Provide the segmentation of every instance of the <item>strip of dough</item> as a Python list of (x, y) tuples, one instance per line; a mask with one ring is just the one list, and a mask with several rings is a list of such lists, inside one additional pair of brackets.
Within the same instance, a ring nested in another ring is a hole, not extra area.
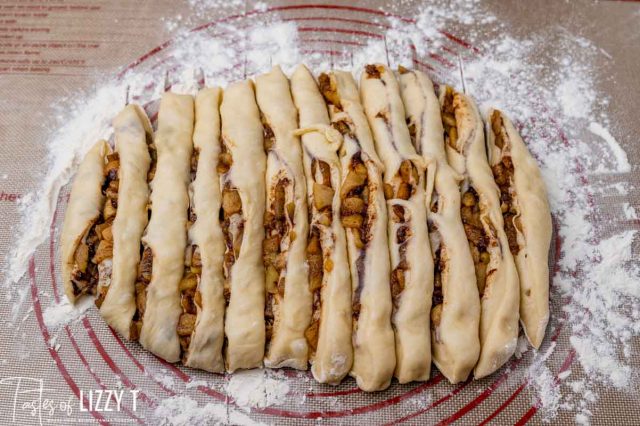
[(97, 270), (95, 265), (91, 265), (91, 258), (86, 241), (88, 235), (97, 223), (101, 221), (105, 197), (102, 192), (102, 186), (105, 180), (105, 176), (103, 171), (106, 155), (110, 153), (110, 147), (106, 141), (100, 140), (88, 152), (79, 166), (72, 188), (61, 234), (62, 278), (66, 296), (72, 304), (83, 294), (94, 292), (97, 284)]
[(352, 322), (351, 313), (351, 283), (345, 231), (339, 218), (341, 203), (339, 192), (341, 181), (341, 167), (337, 152), (342, 142), (341, 134), (331, 127), (325, 103), (312, 75), (304, 65), (299, 65), (291, 79), (293, 98), (298, 109), (302, 138), (304, 158), (304, 167), (307, 183), (310, 211), (310, 235), (307, 247), (307, 260), (309, 267), (310, 289), (313, 293), (313, 314), (310, 325), (305, 334), (310, 346), (313, 378), (322, 383), (338, 384), (351, 369), (353, 359), (353, 351), (351, 339)]
[(481, 299), (480, 339), (481, 353), (473, 374), (478, 378), (485, 377), (501, 367), (514, 353), (517, 341), (518, 329), (519, 284), (517, 272), (504, 229), (499, 192), (487, 160), (483, 124), (474, 102), (470, 97), (454, 91), (449, 87), (442, 87), (440, 95), (447, 153), (450, 164), (464, 178), (461, 185), (462, 202), (461, 215), (475, 267), (478, 289)]
[[(115, 151), (118, 155), (119, 165), (117, 172), (118, 183), (117, 194), (117, 210), (112, 229), (113, 239), (113, 265), (110, 284), (103, 286), (99, 289), (100, 296), (98, 301), (100, 312), (107, 323), (125, 338), (130, 339), (132, 334), (131, 326), (136, 309), (135, 285), (140, 257), (141, 238), (148, 221), (147, 207), (149, 196), (147, 177), (151, 161), (148, 145), (153, 138), (153, 130), (144, 110), (138, 105), (128, 105), (113, 120), (115, 139)], [(132, 332), (137, 335), (137, 329)]]
[(431, 312), (431, 331), (433, 362), (450, 382), (455, 383), (465, 380), (478, 358), (480, 348), (478, 334), (480, 308), (473, 263), (460, 215), (460, 201), (459, 182), (461, 178), (448, 164), (444, 144), (444, 131), (441, 119), (439, 102), (432, 83), (424, 73), (400, 68), (401, 90), (411, 137), (416, 148), (427, 163), (426, 184), (426, 197), (431, 245), (434, 261), (435, 272), (433, 302)]
[(394, 328), (397, 361), (395, 375), (401, 384), (417, 380), (426, 381), (430, 378), (431, 356), (430, 313), (432, 299), (434, 270), (427, 225), (424, 175), (425, 167), (423, 159), (417, 153), (412, 143), (405, 119), (405, 113), (398, 84), (392, 72), (382, 64), (366, 65), (361, 78), (360, 89), (364, 108), (372, 130), (377, 150), (385, 166), (384, 180), (385, 194), (389, 208), (388, 234), (391, 263), (391, 292), (393, 303), (392, 323)]
[(265, 343), (265, 324), (264, 320), (265, 280), (262, 256), (262, 245), (264, 237), (263, 219), (265, 208), (265, 184), (266, 160), (263, 145), (263, 129), (258, 108), (256, 104), (252, 81), (248, 80), (232, 84), (226, 89), (221, 107), (222, 131), (222, 150), (218, 167), (221, 178), (224, 222), (223, 227), (227, 248), (225, 255), (225, 295), (227, 303), (225, 323), (225, 334), (227, 341), (225, 356), (226, 367), (229, 373), (241, 368), (254, 368), (262, 365)]
[(224, 363), (222, 352), (224, 337), (224, 296), (223, 260), (225, 249), (224, 238), (218, 217), (221, 206), (221, 194), (217, 167), (220, 151), (220, 116), (219, 109), (223, 91), (217, 87), (200, 90), (195, 99), (195, 124), (193, 136), (194, 149), (191, 159), (191, 167), (192, 181), (188, 191), (190, 199), (188, 241), (185, 259), (185, 273), (180, 283), (181, 301), (184, 318), (178, 331), (183, 352), (182, 357), (184, 365), (213, 372), (224, 372)]
[(487, 116), (488, 155), (495, 179), (501, 191), (501, 201), (506, 205), (503, 211), (503, 216), (510, 249), (514, 257), (520, 280), (520, 317), (524, 330), (530, 342), (535, 348), (539, 348), (544, 336), (549, 317), (549, 279), (548, 256), (552, 232), (552, 223), (545, 185), (536, 162), (508, 117), (497, 110), (490, 110)]
[(151, 279), (146, 291), (146, 302), (140, 337), (141, 344), (149, 351), (170, 362), (179, 362), (181, 350), (177, 330), (182, 313), (179, 284), (183, 274), (188, 206), (188, 187), (190, 179), (190, 163), (192, 152), (192, 140), (194, 121), (194, 101), (192, 96), (164, 93), (159, 107), (158, 126), (155, 143), (157, 150), (157, 169), (151, 185), (152, 214), (142, 241), (151, 251), (153, 258), (151, 271)]
[(343, 134), (344, 141), (340, 154), (342, 172), (340, 189), (342, 222), (347, 230), (347, 237), (353, 293), (352, 297), (354, 361), (350, 374), (355, 377), (359, 387), (366, 391), (382, 390), (389, 386), (396, 364), (394, 336), (391, 324), (392, 301), (389, 283), (390, 267), (387, 233), (387, 212), (383, 189), (382, 174), (384, 167), (376, 154), (370, 129), (360, 101), (357, 87), (352, 75), (348, 72), (334, 71), (328, 74), (321, 74), (319, 80), (320, 88), (329, 106), (332, 125)]
[(297, 112), (291, 96), (288, 79), (277, 65), (271, 71), (256, 78), (256, 100), (261, 111), (264, 130), (264, 142), (267, 153), (266, 189), (265, 237), (263, 248), (266, 277), (265, 321), (266, 325), (266, 342), (265, 367), (288, 367), (306, 370), (308, 361), (308, 346), (304, 335), (311, 318), (311, 295), (305, 257), (308, 229), (308, 218), (306, 194), (306, 183), (303, 170), (300, 140), (294, 133), (297, 126)]

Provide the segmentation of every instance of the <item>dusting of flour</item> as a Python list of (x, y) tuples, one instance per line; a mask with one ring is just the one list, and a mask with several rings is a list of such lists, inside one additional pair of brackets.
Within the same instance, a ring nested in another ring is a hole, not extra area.
[(201, 426), (215, 424), (229, 424), (241, 426), (259, 426), (263, 424), (253, 420), (247, 415), (235, 410), (231, 410), (226, 406), (222, 404), (212, 403), (207, 403), (200, 405), (193, 399), (187, 396), (176, 396), (163, 399), (160, 403), (154, 410), (153, 415), (161, 426)]
[[(546, 27), (544, 32), (520, 36), (476, 0), (433, 1), (420, 7), (412, 24), (390, 16), (380, 18), (386, 36), (354, 46), (331, 48), (344, 54), (333, 57), (307, 51), (298, 26), (270, 12), (266, 1), (247, 5), (245, 1), (189, 0), (192, 9), (163, 23), (178, 36), (166, 51), (162, 66), (145, 65), (129, 71), (120, 80), (106, 81), (92, 94), (82, 94), (55, 107), (61, 126), (49, 139), (48, 171), (39, 189), (21, 199), (20, 210), (22, 220), (5, 269), (7, 297), (14, 302), (10, 320), (14, 323), (22, 311), (22, 303), (27, 295), (27, 284), (21, 280), (37, 247), (45, 241), (62, 187), (68, 182), (83, 155), (97, 139), (111, 137), (110, 120), (124, 104), (127, 89), (133, 102), (144, 104), (158, 98), (164, 89), (166, 77), (176, 92), (195, 93), (202, 77), (208, 85), (223, 85), (267, 70), (272, 64), (281, 64), (287, 73), (301, 61), (317, 71), (333, 67), (352, 68), (357, 75), (364, 64), (375, 61), (412, 67), (414, 59), (437, 56), (451, 46), (443, 30), (452, 28), (476, 46), (478, 50), (456, 49), (446, 62), (435, 63), (430, 75), (438, 83), (451, 84), (475, 97), (483, 111), (491, 105), (502, 109), (513, 118), (534, 156), (538, 159), (546, 183), (558, 238), (561, 244), (553, 272), (552, 319), (548, 336), (561, 329), (565, 344), (548, 339), (539, 352), (531, 350), (521, 337), (516, 351), (533, 399), (544, 420), (551, 421), (563, 410), (575, 413), (575, 423), (589, 424), (602, 385), (630, 393), (637, 373), (630, 363), (632, 341), (640, 335), (640, 269), (631, 247), (638, 240), (637, 231), (619, 226), (606, 228), (599, 200), (607, 194), (626, 196), (634, 189), (625, 177), (633, 168), (619, 140), (622, 136), (607, 115), (609, 98), (597, 90), (592, 64), (597, 57), (608, 54), (588, 40), (568, 33), (562, 27)], [(282, 373), (262, 369), (231, 374), (225, 390), (241, 411), (219, 403), (200, 403), (185, 393), (197, 386), (187, 386), (183, 393), (161, 400), (153, 413), (161, 424), (181, 425), (219, 423), (256, 424), (245, 411), (284, 403), (291, 389)], [(76, 309), (63, 302), (49, 306), (44, 313), (46, 326), (54, 330), (80, 316), (91, 302)], [(217, 26), (214, 32), (189, 32), (211, 14), (230, 15), (242, 10), (252, 15), (248, 20), (233, 21)], [(579, 364), (560, 372), (559, 351), (568, 344)], [(634, 207), (627, 203), (621, 206), (620, 224), (638, 219)], [(604, 174), (613, 176), (618, 180), (604, 184), (595, 178)], [(412, 403), (430, 405), (429, 393)], [(165, 377), (158, 379), (174, 390), (175, 384)], [(579, 368), (585, 373), (577, 378)]]
[[(614, 171), (620, 173), (627, 173), (631, 171), (631, 167), (626, 153), (612, 135), (607, 128), (596, 122), (590, 122), (588, 128), (590, 132), (599, 137), (606, 142), (613, 157), (615, 158), (616, 164)], [(605, 171), (599, 166), (597, 170), (599, 172)]]
[(59, 303), (54, 303), (50, 305), (44, 310), (43, 315), (44, 322), (48, 329), (54, 331), (63, 326), (79, 319), (83, 317), (85, 312), (92, 306), (94, 306), (94, 300), (88, 297), (80, 299), (76, 305), (71, 305), (65, 296)]
[(227, 386), (227, 394), (232, 397), (237, 405), (247, 410), (253, 407), (263, 407), (280, 404), (284, 402), (286, 396), (289, 391), (289, 387), (283, 375), (276, 371), (258, 369), (235, 372), (231, 377)]

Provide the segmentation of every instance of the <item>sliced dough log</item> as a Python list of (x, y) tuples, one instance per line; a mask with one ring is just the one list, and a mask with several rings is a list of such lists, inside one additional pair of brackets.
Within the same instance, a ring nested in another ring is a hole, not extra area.
[(405, 119), (405, 113), (398, 85), (392, 71), (379, 63), (366, 66), (361, 78), (360, 91), (366, 114), (372, 130), (377, 151), (385, 167), (384, 179), (385, 193), (389, 207), (388, 216), (388, 234), (391, 264), (391, 292), (394, 305), (392, 323), (394, 327), (397, 364), (394, 373), (400, 383), (429, 379), (431, 362), (430, 312), (432, 300), (434, 267), (430, 248), (425, 198), (424, 161), (417, 153), (412, 143)]
[(256, 99), (262, 115), (267, 153), (265, 231), (265, 243), (262, 249), (266, 271), (266, 281), (265, 319), (267, 326), (265, 365), (269, 367), (288, 367), (307, 370), (308, 348), (304, 334), (311, 318), (311, 295), (305, 259), (308, 229), (308, 218), (306, 192), (306, 183), (303, 170), (300, 140), (294, 133), (297, 126), (297, 112), (292, 99), (288, 79), (277, 65), (271, 71), (256, 78)]
[[(195, 126), (193, 136), (194, 151), (192, 155), (191, 167), (195, 177), (190, 186), (190, 223), (195, 219), (188, 231), (188, 242), (187, 257), (192, 256), (185, 260), (185, 276), (182, 281), (188, 280), (189, 286), (182, 285), (183, 315), (185, 308), (192, 309), (194, 303), (196, 310), (196, 321), (190, 335), (188, 347), (183, 354), (183, 363), (187, 366), (214, 372), (223, 372), (225, 368), (222, 351), (224, 339), (224, 314), (225, 304), (223, 294), (224, 287), (223, 260), (225, 249), (224, 238), (218, 217), (221, 206), (221, 193), (217, 168), (221, 148), (220, 143), (221, 126), (220, 113), (220, 103), (222, 99), (222, 90), (218, 88), (207, 88), (199, 91), (195, 100)], [(193, 257), (197, 253), (201, 262), (194, 262)], [(195, 289), (192, 278), (196, 278)]]
[(69, 202), (66, 211), (61, 237), (61, 250), (62, 278), (66, 296), (71, 303), (75, 303), (76, 299), (82, 294), (81, 290), (74, 285), (72, 278), (76, 264), (76, 252), (79, 246), (95, 223), (100, 219), (103, 208), (105, 197), (102, 192), (102, 186), (105, 180), (103, 169), (105, 164), (105, 157), (112, 151), (106, 141), (100, 140), (90, 149), (79, 166), (71, 191)]
[(153, 132), (147, 115), (140, 106), (131, 104), (124, 108), (113, 120), (115, 139), (115, 150), (118, 154), (120, 165), (118, 171), (118, 206), (112, 229), (113, 237), (113, 266), (111, 279), (104, 300), (100, 306), (100, 312), (107, 323), (125, 338), (130, 339), (132, 320), (136, 310), (135, 287), (137, 268), (140, 258), (140, 248), (141, 238), (148, 221), (147, 207), (149, 196), (149, 187), (147, 181), (147, 175), (151, 160), (147, 144), (153, 139)]
[(510, 251), (500, 208), (500, 194), (487, 160), (483, 124), (472, 98), (443, 86), (440, 94), (445, 132), (445, 140), (449, 162), (463, 178), (461, 187), (462, 203), (461, 214), (475, 265), (478, 288), (481, 299), (480, 340), (481, 348), (480, 357), (473, 373), (477, 379), (492, 373), (504, 364), (514, 353), (517, 341), (518, 329), (519, 284), (516, 267)]
[(292, 76), (291, 83), (292, 93), (299, 115), (304, 157), (304, 169), (306, 177), (310, 215), (310, 239), (306, 248), (313, 299), (313, 315), (310, 326), (305, 333), (310, 346), (312, 370), (315, 379), (322, 383), (338, 384), (351, 369), (353, 358), (353, 351), (351, 339), (352, 324), (351, 317), (351, 279), (348, 260), (346, 236), (340, 220), (340, 200), (341, 167), (337, 152), (341, 144), (342, 136), (331, 127), (325, 103), (312, 75), (306, 67), (300, 65)]
[(180, 301), (179, 283), (183, 275), (188, 206), (188, 187), (190, 179), (190, 163), (192, 152), (192, 140), (194, 121), (194, 101), (192, 96), (164, 93), (161, 100), (158, 119), (158, 129), (155, 142), (157, 150), (157, 168), (151, 186), (152, 214), (142, 242), (152, 251), (153, 258), (151, 279), (146, 291), (146, 302), (140, 337), (141, 344), (149, 351), (170, 362), (180, 361), (180, 346), (177, 332), (178, 322), (182, 312)]
[(352, 280), (353, 331), (354, 359), (350, 374), (355, 377), (359, 387), (366, 391), (382, 390), (389, 386), (396, 363), (394, 337), (391, 322), (392, 301), (389, 283), (390, 265), (387, 234), (387, 210), (383, 190), (382, 173), (384, 168), (375, 151), (373, 139), (360, 100), (356, 84), (351, 73), (335, 71), (320, 76), (320, 88), (329, 106), (332, 125), (343, 134), (344, 140), (340, 155), (342, 173), (340, 191), (342, 202), (341, 213), (343, 224), (347, 229), (348, 250)]
[(446, 156), (439, 102), (430, 79), (423, 72), (400, 69), (401, 89), (410, 133), (416, 148), (428, 165), (426, 176), (426, 198), (430, 228), (431, 249), (435, 260), (435, 275), (433, 305), (431, 315), (432, 352), (435, 365), (450, 382), (456, 383), (466, 379), (477, 360), (480, 349), (478, 333), (480, 308), (473, 263), (460, 215), (460, 201), (459, 182), (461, 178), (449, 165)]
[(488, 157), (496, 180), (501, 190), (501, 200), (505, 206), (503, 215), (510, 247), (515, 260), (520, 282), (520, 319), (526, 334), (533, 347), (539, 348), (544, 336), (549, 317), (549, 279), (548, 256), (552, 234), (552, 222), (545, 185), (536, 161), (532, 156), (509, 118), (498, 110), (490, 110), (487, 115)]
[(263, 145), (263, 130), (251, 80), (233, 83), (226, 89), (221, 107), (223, 153), (219, 163), (223, 193), (223, 209), (230, 222), (227, 228), (227, 246), (232, 245), (225, 254), (225, 281), (227, 300), (225, 323), (225, 334), (227, 341), (225, 356), (226, 368), (231, 372), (241, 368), (254, 368), (262, 365), (265, 343), (264, 301), (265, 297), (265, 278), (262, 257), (262, 245), (264, 237), (263, 219), (265, 210), (265, 184), (266, 160)]

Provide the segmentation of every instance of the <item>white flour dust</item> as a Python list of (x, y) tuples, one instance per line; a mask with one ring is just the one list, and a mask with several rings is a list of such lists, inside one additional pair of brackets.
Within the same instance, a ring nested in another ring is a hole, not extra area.
[(82, 318), (87, 310), (94, 305), (93, 299), (86, 297), (78, 301), (76, 305), (70, 304), (67, 298), (63, 297), (60, 302), (49, 305), (43, 312), (43, 319), (46, 326), (50, 331), (55, 331), (61, 327)]
[[(475, 97), (481, 108), (498, 107), (511, 116), (541, 166), (561, 244), (554, 269), (552, 295), (552, 323), (547, 335), (563, 327), (557, 342), (546, 340), (540, 352), (534, 352), (520, 338), (517, 351), (533, 400), (546, 420), (553, 420), (562, 410), (574, 413), (576, 423), (587, 424), (602, 387), (632, 393), (632, 379), (638, 375), (630, 363), (632, 341), (640, 335), (640, 271), (631, 248), (638, 234), (622, 225), (638, 218), (634, 207), (627, 202), (620, 206), (620, 216), (603, 219), (602, 202), (610, 196), (626, 197), (634, 190), (627, 177), (633, 166), (621, 145), (624, 135), (608, 117), (609, 97), (599, 91), (593, 63), (609, 55), (589, 40), (552, 25), (523, 37), (476, 0), (435, 1), (420, 7), (411, 24), (392, 17), (372, 18), (383, 26), (384, 38), (365, 40), (356, 45), (329, 46), (340, 54), (331, 56), (311, 51), (296, 22), (283, 20), (262, 1), (247, 7), (244, 1), (193, 0), (189, 11), (164, 21), (165, 27), (177, 36), (163, 54), (162, 66), (152, 60), (130, 71), (119, 81), (103, 81), (93, 95), (82, 94), (55, 107), (62, 128), (50, 137), (48, 170), (39, 189), (21, 200), (22, 221), (7, 263), (5, 284), (13, 304), (12, 321), (20, 315), (22, 302), (28, 293), (23, 277), (36, 248), (46, 240), (60, 190), (68, 181), (83, 154), (98, 138), (111, 136), (110, 120), (123, 105), (127, 86), (133, 102), (143, 104), (158, 98), (164, 88), (165, 73), (176, 91), (195, 93), (201, 74), (208, 85), (221, 85), (268, 70), (272, 64), (281, 64), (287, 73), (301, 61), (317, 72), (334, 67), (351, 68), (357, 76), (364, 64), (376, 61), (411, 66), (416, 57), (431, 66), (430, 75), (438, 83), (451, 84)], [(268, 371), (258, 370), (231, 375), (226, 391), (243, 410), (283, 403), (290, 389), (286, 379)], [(216, 403), (202, 404), (188, 396), (181, 394), (161, 401), (154, 414), (168, 424), (206, 424), (211, 421), (238, 424), (254, 424), (247, 414)], [(45, 311), (47, 326), (54, 329), (80, 314), (62, 303)], [(248, 12), (251, 18), (232, 20), (195, 33), (189, 30), (213, 17), (230, 15)], [(452, 42), (444, 30), (463, 35), (477, 49), (465, 48)], [(567, 372), (558, 371), (568, 350), (575, 351), (577, 361)], [(616, 179), (602, 184), (596, 177), (606, 175)], [(429, 404), (432, 398), (427, 394), (418, 403)]]
[[(607, 143), (609, 149), (616, 161), (616, 166), (613, 172), (624, 173), (628, 173), (632, 170), (626, 153), (612, 135), (607, 128), (596, 122), (591, 122), (588, 128), (594, 135), (598, 136)], [(599, 172), (605, 171), (599, 166), (597, 170)]]
[(52, 217), (58, 203), (58, 196), (62, 187), (68, 182), (81, 158), (98, 139), (108, 137), (111, 119), (124, 104), (124, 86), (107, 84), (97, 90), (93, 96), (86, 94), (59, 104), (54, 106), (54, 112), (62, 126), (48, 141), (48, 170), (39, 189), (22, 197), (19, 203), (19, 212), (22, 218), (19, 226), (15, 233), (17, 237), (8, 254), (5, 270), (5, 284), (8, 296), (14, 300), (11, 317), (15, 320), (26, 294), (24, 290), (27, 286), (17, 284), (26, 272), (29, 260), (34, 253), (36, 248), (48, 238)]
[(539, 396), (543, 414), (546, 416), (554, 416), (559, 407), (561, 399), (560, 390), (560, 386), (556, 377), (549, 367), (545, 363), (554, 351), (556, 345), (554, 341), (544, 353), (539, 353), (528, 368), (528, 372), (527, 380), (535, 389)]
[(280, 404), (284, 402), (289, 389), (286, 379), (282, 374), (269, 370), (256, 369), (236, 372), (232, 375), (227, 386), (227, 394), (232, 397), (237, 405), (244, 409), (248, 410), (253, 407), (263, 407)]
[(163, 399), (155, 409), (153, 415), (161, 426), (196, 426), (216, 424), (229, 424), (241, 426), (258, 426), (263, 424), (253, 420), (247, 415), (236, 410), (231, 410), (226, 405), (218, 403), (207, 403), (199, 406), (198, 402), (187, 396), (176, 396)]

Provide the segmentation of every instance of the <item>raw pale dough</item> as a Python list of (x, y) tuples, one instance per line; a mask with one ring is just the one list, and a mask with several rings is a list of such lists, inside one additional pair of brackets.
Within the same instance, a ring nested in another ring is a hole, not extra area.
[(330, 122), (325, 103), (312, 75), (305, 66), (300, 65), (293, 74), (291, 81), (292, 92), (299, 116), (304, 156), (304, 169), (307, 181), (308, 195), (308, 204), (311, 211), (311, 221), (310, 226), (319, 228), (323, 260), (332, 264), (331, 270), (324, 269), (322, 288), (320, 292), (320, 327), (316, 353), (312, 355), (312, 373), (317, 381), (324, 383), (338, 384), (350, 370), (353, 362), (353, 350), (351, 340), (352, 321), (351, 314), (351, 277), (349, 271), (346, 236), (340, 220), (340, 197), (339, 190), (335, 190), (331, 208), (332, 220), (329, 226), (320, 223), (320, 214), (314, 206), (314, 198), (313, 190), (316, 179), (312, 171), (312, 163), (314, 159), (326, 163), (330, 168), (332, 188), (339, 189), (341, 181), (341, 167), (337, 153), (343, 139), (339, 132), (329, 126)]
[(522, 232), (516, 226), (519, 250), (515, 260), (520, 280), (520, 319), (529, 341), (536, 348), (540, 348), (549, 318), (549, 279), (548, 256), (552, 232), (552, 223), (545, 185), (536, 162), (528, 150), (522, 139), (510, 120), (502, 112), (503, 127), (507, 137), (502, 152), (495, 144), (495, 136), (491, 128), (490, 118), (494, 110), (490, 110), (487, 116), (487, 126), (489, 163), (493, 166), (501, 161), (503, 153), (510, 153), (514, 169), (512, 187), (514, 199), (518, 209)]
[[(404, 275), (404, 287), (396, 297), (392, 321), (394, 327), (397, 364), (394, 373), (400, 383), (429, 379), (431, 366), (430, 312), (432, 300), (434, 269), (427, 225), (424, 178), (424, 160), (417, 154), (410, 137), (398, 84), (392, 72), (382, 64), (368, 65), (361, 77), (360, 90), (365, 111), (372, 130), (377, 151), (385, 166), (384, 181), (397, 194), (402, 181), (400, 174), (401, 163), (408, 161), (417, 172), (418, 182), (412, 176), (410, 196), (405, 200), (395, 196), (387, 201), (389, 206), (388, 235), (392, 272), (401, 262), (407, 266), (397, 270)], [(400, 223), (393, 212), (393, 206), (402, 207), (405, 221)], [(407, 226), (409, 238), (401, 244), (397, 236)]]
[[(462, 93), (454, 92), (453, 103), (457, 125), (458, 138), (455, 149), (447, 145), (447, 152), (450, 163), (463, 178), (460, 192), (465, 193), (468, 187), (472, 187), (479, 196), (480, 216), (488, 242), (487, 251), (490, 257), (486, 272), (486, 282), (481, 301), (480, 336), (481, 351), (474, 373), (475, 378), (485, 377), (500, 368), (514, 353), (517, 341), (518, 331), (519, 282), (514, 260), (509, 249), (508, 240), (505, 232), (501, 210), (500, 193), (487, 160), (483, 123), (473, 100)], [(441, 89), (441, 103), (446, 89)]]
[(190, 189), (191, 202), (197, 218), (188, 231), (188, 243), (199, 248), (202, 264), (202, 270), (197, 288), (201, 296), (202, 306), (197, 305), (197, 318), (188, 349), (184, 356), (183, 361), (186, 366), (202, 369), (213, 372), (224, 372), (224, 362), (222, 354), (222, 348), (224, 340), (224, 314), (225, 304), (223, 294), (224, 283), (223, 270), (223, 258), (225, 249), (224, 238), (218, 217), (221, 206), (221, 192), (219, 184), (219, 176), (216, 167), (220, 152), (220, 128), (221, 124), (219, 108), (222, 97), (222, 90), (216, 87), (203, 89), (197, 94), (195, 102), (195, 126), (193, 136), (194, 149), (198, 151), (198, 159), (196, 176)]
[(152, 250), (153, 256), (152, 277), (147, 289), (146, 304), (140, 338), (140, 342), (146, 349), (169, 362), (176, 362), (180, 360), (180, 347), (177, 331), (178, 320), (182, 311), (180, 300), (179, 283), (183, 275), (184, 265), (184, 254), (187, 240), (186, 235), (187, 216), (189, 203), (188, 190), (190, 179), (190, 163), (193, 145), (192, 140), (194, 124), (194, 101), (192, 96), (164, 92), (160, 105), (158, 120), (158, 127), (155, 143), (157, 150), (157, 169), (151, 184), (152, 215), (142, 240)]
[(136, 311), (135, 294), (135, 286), (138, 264), (140, 260), (140, 246), (141, 238), (148, 221), (147, 205), (149, 196), (149, 187), (147, 181), (147, 173), (151, 162), (146, 138), (153, 139), (153, 132), (147, 115), (140, 106), (131, 104), (124, 108), (113, 120), (115, 139), (115, 150), (119, 156), (120, 166), (118, 172), (119, 185), (118, 190), (118, 206), (112, 229), (114, 242), (111, 283), (105, 298), (100, 308), (100, 313), (108, 324), (124, 337), (129, 339), (132, 319)]
[(103, 208), (105, 198), (102, 192), (102, 186), (105, 179), (104, 171), (105, 157), (112, 151), (106, 141), (100, 140), (90, 149), (79, 166), (71, 191), (69, 202), (66, 212), (61, 236), (62, 266), (62, 278), (66, 296), (71, 303), (75, 303), (76, 299), (71, 278), (75, 262), (74, 258), (77, 247), (99, 218)]
[(273, 306), (274, 320), (271, 339), (268, 343), (264, 360), (265, 366), (274, 368), (287, 367), (306, 370), (308, 361), (308, 346), (304, 334), (311, 318), (311, 294), (309, 290), (308, 272), (305, 262), (305, 257), (308, 231), (307, 192), (302, 162), (302, 155), (299, 138), (293, 133), (297, 127), (297, 112), (292, 99), (288, 79), (277, 65), (270, 72), (256, 77), (256, 99), (265, 121), (270, 127), (274, 135), (275, 143), (267, 153), (266, 190), (266, 209), (272, 204), (277, 183), (281, 179), (287, 179), (289, 183), (285, 190), (285, 205), (295, 203), (293, 220), (286, 215), (290, 231), (280, 242), (281, 255), (286, 256), (285, 266), (280, 272), (280, 279), (284, 279), (284, 296), (277, 292), (272, 296), (274, 300)]
[(263, 145), (263, 129), (251, 81), (242, 81), (230, 85), (225, 91), (221, 108), (222, 130), (222, 138), (233, 159), (233, 163), (229, 171), (221, 177), (222, 184), (229, 183), (238, 191), (241, 200), (244, 230), (239, 256), (231, 268), (230, 281), (230, 300), (226, 311), (225, 326), (225, 334), (227, 341), (225, 356), (226, 367), (229, 373), (241, 368), (254, 368), (262, 365), (265, 343), (265, 324), (264, 320), (265, 280), (262, 256), (262, 242), (264, 238), (263, 220), (265, 205), (265, 183), (266, 161)]
[(392, 303), (389, 283), (390, 271), (390, 264), (387, 233), (387, 208), (383, 190), (382, 174), (385, 169), (375, 151), (372, 135), (359, 97), (357, 85), (350, 72), (334, 71), (329, 74), (332, 89), (336, 92), (340, 105), (330, 105), (329, 109), (332, 123), (345, 122), (349, 128), (340, 151), (343, 185), (349, 171), (353, 157), (359, 154), (367, 169), (368, 177), (369, 200), (366, 217), (369, 222), (369, 240), (365, 247), (360, 250), (356, 245), (352, 229), (347, 230), (348, 247), (353, 293), (353, 298), (357, 299), (359, 293), (360, 315), (353, 325), (354, 362), (350, 374), (356, 378), (357, 384), (362, 390), (369, 391), (381, 390), (389, 387), (396, 363), (394, 336), (391, 324)]
[[(400, 383), (429, 379), (431, 359), (451, 384), (466, 380), (473, 368), (475, 378), (485, 377), (500, 368), (515, 352), (519, 318), (533, 347), (540, 347), (549, 318), (549, 280), (548, 255), (553, 227), (545, 188), (538, 166), (510, 120), (501, 113), (503, 148), (496, 146), (489, 110), (486, 147), (482, 120), (471, 97), (454, 91), (453, 102), (458, 137), (454, 148), (446, 142), (441, 113), (446, 87), (439, 100), (426, 74), (401, 68), (398, 82), (386, 65), (369, 65), (362, 75), (360, 92), (350, 72), (334, 71), (321, 75), (320, 88), (309, 70), (300, 64), (289, 82), (279, 66), (256, 78), (255, 92), (252, 80), (231, 84), (224, 93), (218, 88), (202, 89), (196, 97), (165, 92), (161, 100), (156, 138), (157, 166), (152, 183), (147, 182), (154, 132), (143, 108), (129, 104), (114, 118), (115, 150), (118, 154), (118, 205), (113, 224), (113, 258), (108, 260), (111, 274), (97, 285), (109, 286), (99, 310), (109, 325), (129, 340), (136, 307), (136, 284), (142, 244), (153, 252), (151, 280), (147, 287), (140, 342), (149, 351), (170, 362), (184, 361), (184, 365), (217, 373), (261, 366), (306, 369), (310, 360), (315, 380), (336, 385), (349, 373), (364, 392), (386, 389), (395, 375)], [(102, 215), (105, 158), (112, 150), (103, 139), (94, 145), (82, 161), (73, 185), (61, 235), (62, 277), (66, 295), (73, 304), (76, 298), (71, 280), (77, 248)], [(293, 219), (286, 215), (287, 230), (279, 248), (286, 262), (280, 273), (285, 293), (274, 293), (274, 321), (270, 340), (265, 334), (265, 268), (263, 252), (265, 210), (275, 198), (275, 186), (280, 180), (286, 178), (285, 207), (294, 206)], [(198, 246), (203, 266), (197, 284), (196, 322), (186, 352), (182, 354), (177, 329), (182, 310), (179, 286), (185, 268), (185, 248)], [(479, 296), (474, 263), (461, 216), (461, 197), (470, 187), (476, 191), (489, 259), (483, 296)], [(501, 196), (491, 168), (509, 156), (514, 168), (510, 188), (519, 253), (511, 254), (500, 203)], [(241, 207), (233, 225), (242, 227), (241, 249), (227, 272), (225, 236), (220, 220), (224, 187), (238, 192)], [(312, 294), (307, 249), (309, 235), (319, 236), (323, 269), (321, 286)], [(345, 211), (342, 191), (358, 163), (361, 180), (349, 197), (361, 197), (368, 207)], [(433, 322), (434, 256), (438, 255), (443, 300), (437, 323)], [(319, 163), (329, 165), (332, 199), (320, 187), (325, 181)], [(399, 197), (399, 188), (406, 182), (406, 164), (411, 163), (410, 196)], [(358, 229), (345, 220), (356, 211), (363, 211), (364, 225)], [(230, 168), (222, 174), (218, 165), (224, 149), (232, 157)], [(318, 324), (316, 351), (309, 347), (309, 325)], [(190, 183), (193, 147), (199, 152), (195, 179)], [(399, 269), (403, 275), (403, 285), (395, 288), (391, 277)], [(397, 241), (402, 227), (410, 229), (405, 243)], [(190, 205), (198, 219), (188, 227)], [(320, 211), (314, 202), (323, 198), (328, 201)], [(366, 232), (364, 247), (358, 243), (359, 232)], [(400, 206), (405, 219), (392, 212)]]
[(443, 375), (452, 383), (464, 381), (477, 361), (480, 349), (478, 333), (480, 314), (480, 306), (473, 263), (460, 215), (460, 200), (459, 183), (461, 178), (449, 165), (446, 158), (440, 108), (432, 83), (426, 75), (419, 71), (405, 71), (400, 74), (401, 90), (408, 120), (415, 128), (415, 146), (427, 163), (426, 194), (429, 221), (433, 224), (430, 231), (432, 253), (441, 250), (441, 284), (444, 297), (440, 325), (431, 324), (433, 362)]

